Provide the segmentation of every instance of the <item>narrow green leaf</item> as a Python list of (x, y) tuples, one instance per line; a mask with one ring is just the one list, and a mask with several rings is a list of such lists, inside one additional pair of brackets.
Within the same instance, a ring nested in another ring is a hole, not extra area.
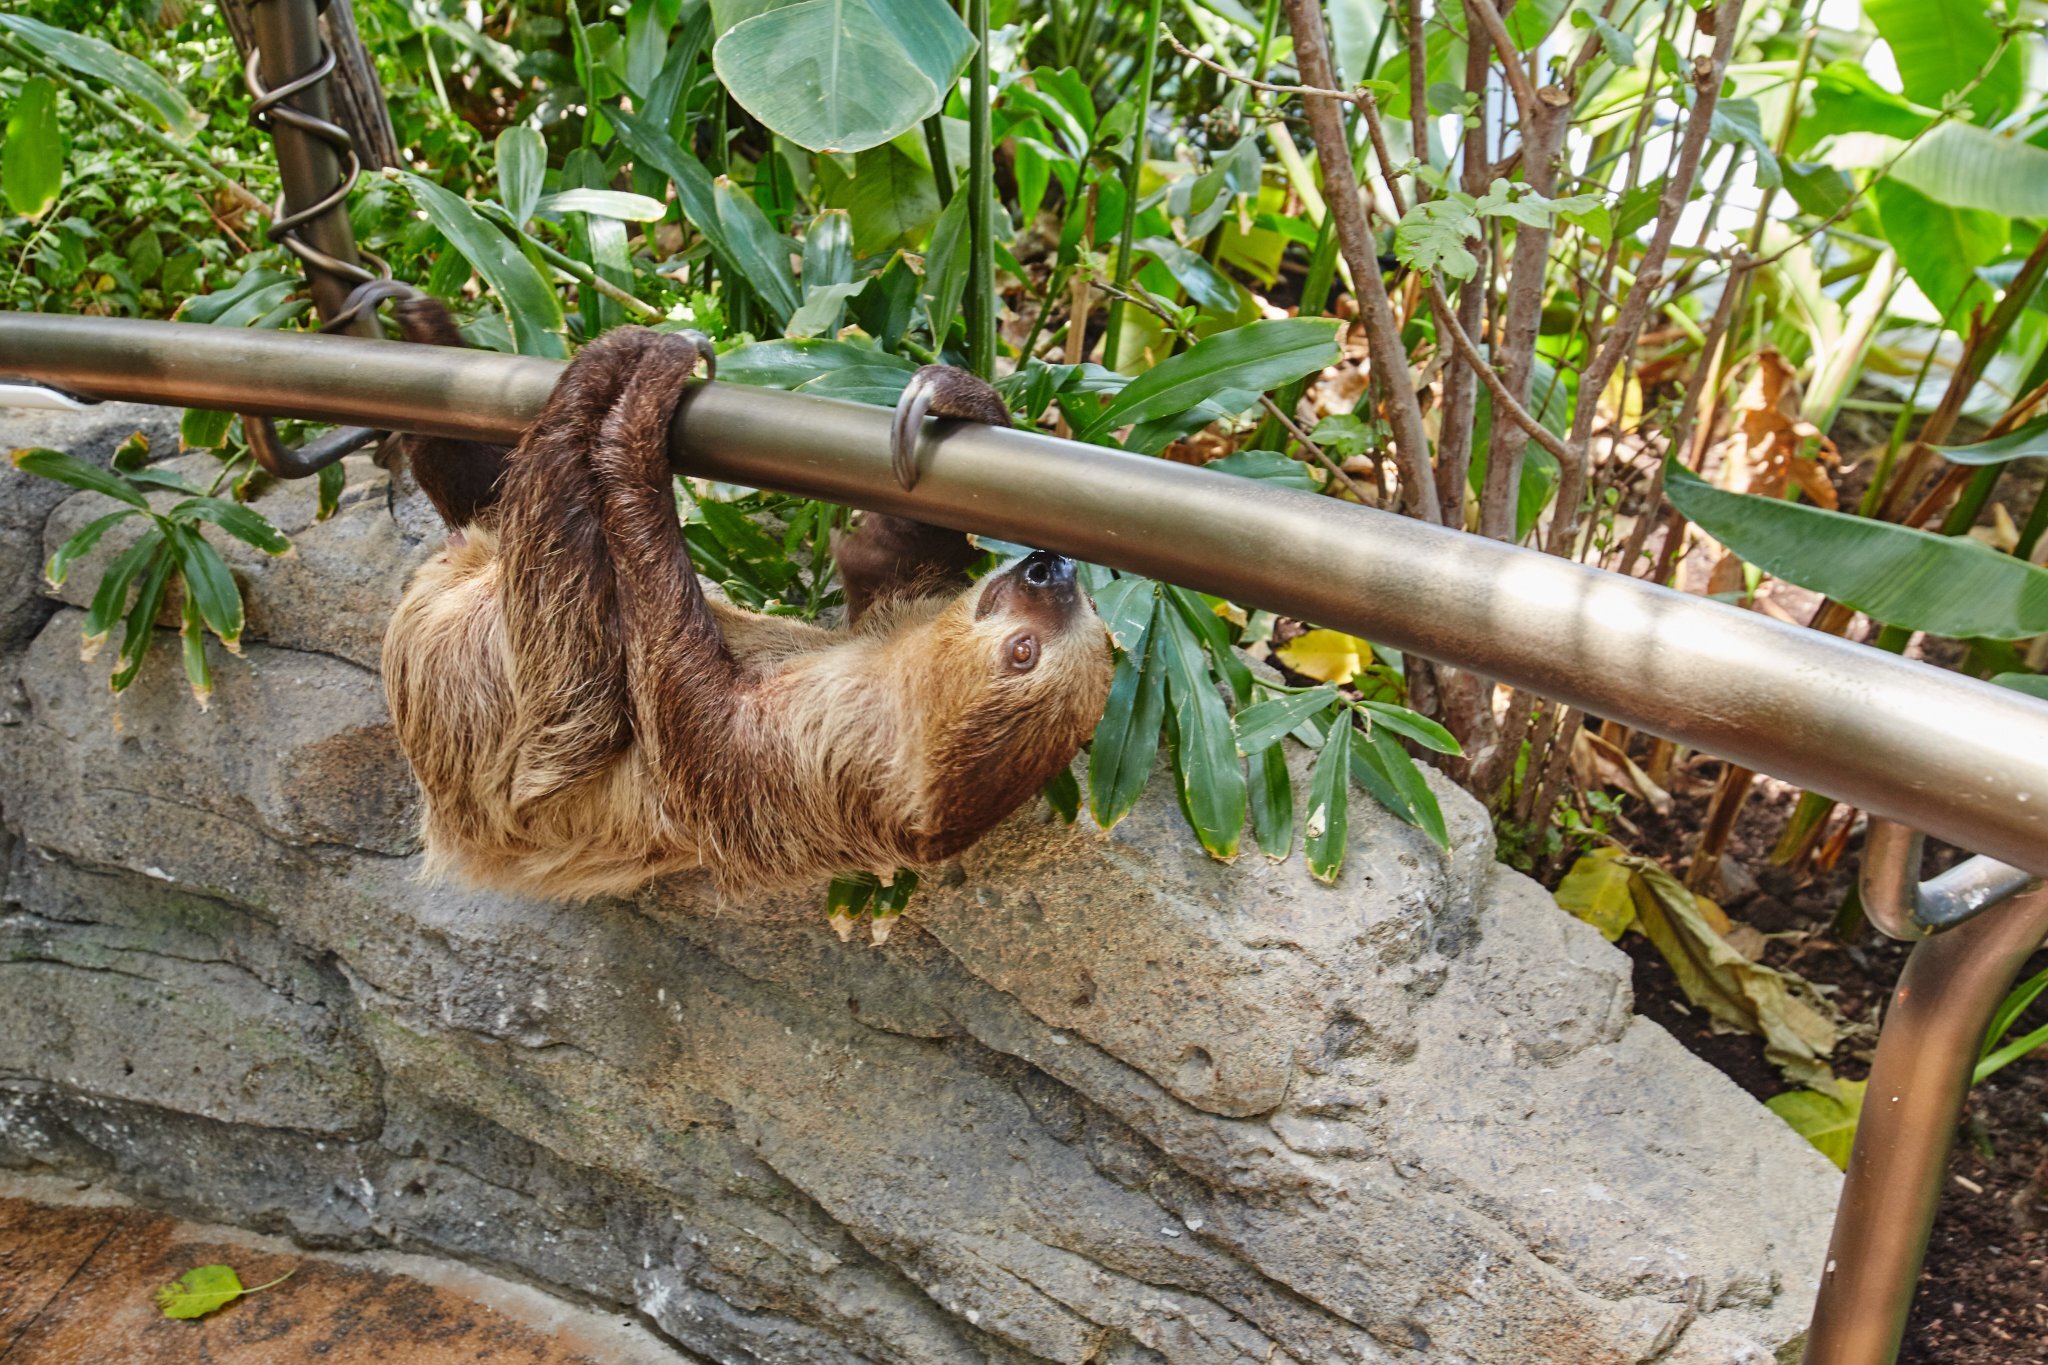
[(537, 205), (539, 210), (555, 213), (583, 212), (625, 222), (655, 222), (665, 214), (666, 207), (662, 202), (644, 195), (615, 190), (591, 188), (575, 188), (544, 196)]
[(82, 528), (67, 540), (49, 559), (45, 568), (45, 576), (52, 587), (59, 587), (64, 583), (73, 564), (93, 549), (112, 526), (128, 518), (138, 515), (136, 509), (128, 508), (104, 515)]
[(166, 514), (169, 519), (182, 522), (201, 521), (211, 522), (238, 539), (270, 555), (281, 555), (291, 550), (291, 542), (260, 513), (242, 504), (218, 497), (202, 497), (175, 504)]
[(1108, 700), (1091, 745), (1088, 777), (1090, 814), (1101, 828), (1110, 829), (1133, 809), (1156, 764), (1165, 706), (1165, 667), (1158, 661), (1156, 643), (1139, 657), (1118, 657)]
[(1312, 875), (1326, 883), (1333, 883), (1341, 870), (1348, 842), (1348, 808), (1351, 762), (1356, 728), (1347, 711), (1341, 711), (1331, 725), (1313, 769), (1310, 782), (1309, 811), (1305, 827), (1307, 865)]
[(133, 603), (124, 619), (123, 635), (115, 671), (110, 679), (111, 690), (117, 693), (125, 690), (137, 675), (153, 637), (155, 621), (161, 610), (174, 560), (169, 544), (160, 540), (148, 568), (143, 575)]
[(1237, 752), (1230, 719), (1209, 667), (1208, 657), (1195, 633), (1178, 610), (1159, 615), (1154, 646), (1164, 664), (1175, 737), (1174, 765), (1183, 807), (1199, 840), (1212, 856), (1226, 861), (1236, 857), (1246, 816), (1247, 797), (1244, 769)]
[(202, 122), (173, 83), (147, 63), (92, 36), (58, 28), (20, 14), (0, 13), (0, 25), (21, 37), (35, 52), (72, 70), (102, 80), (117, 93), (138, 101), (178, 142), (188, 142), (197, 134)]
[(774, 228), (752, 194), (739, 192), (727, 176), (714, 180), (713, 191), (717, 214), (736, 262), (779, 326), (786, 323), (802, 302), (791, 267), (789, 244)]
[(187, 595), (195, 601), (205, 622), (231, 651), (238, 650), (244, 623), (244, 610), (239, 588), (224, 560), (196, 529), (188, 525), (173, 523), (168, 528), (169, 540)]
[(1887, 624), (1958, 638), (2020, 639), (2048, 632), (2048, 573), (1966, 537), (1948, 537), (1772, 498), (1719, 490), (1676, 461), (1666, 461), (1667, 495), (1675, 508), (1744, 559), (1776, 577), (1834, 598)]
[(567, 356), (562, 334), (565, 324), (558, 297), (534, 265), (505, 234), (490, 224), (463, 199), (423, 177), (402, 171), (395, 173), (436, 228), (490, 286), (505, 314), (519, 353), (558, 359)]
[(1303, 692), (1279, 695), (1253, 704), (1240, 710), (1235, 718), (1236, 742), (1240, 753), (1250, 756), (1277, 744), (1279, 740), (1299, 727), (1302, 722), (1328, 708), (1337, 698), (1337, 686), (1329, 684)]
[(1407, 708), (1384, 702), (1365, 701), (1358, 704), (1370, 713), (1371, 724), (1383, 726), (1436, 752), (1454, 755), (1462, 754), (1462, 749), (1455, 737), (1442, 726)]
[(826, 898), (828, 916), (856, 918), (867, 910), (880, 886), (879, 880), (874, 874), (863, 872), (834, 878), (829, 885)]
[(342, 462), (337, 461), (322, 468), (317, 475), (317, 496), (316, 521), (326, 521), (335, 515), (339, 508), (341, 498), (346, 486), (346, 468)]
[(1260, 393), (1335, 364), (1342, 354), (1336, 339), (1339, 322), (1335, 319), (1293, 318), (1258, 321), (1207, 337), (1129, 383), (1081, 438), (1093, 441), (1114, 428), (1182, 413), (1221, 392), (1235, 390)]
[(1980, 466), (2004, 463), (2017, 458), (2048, 456), (2048, 416), (1996, 438), (1966, 445), (1935, 445), (1931, 447), (1952, 464)]
[(1212, 602), (1191, 590), (1170, 585), (1164, 592), (1208, 653), (1212, 667), (1229, 685), (1236, 704), (1241, 706), (1249, 702), (1253, 689), (1253, 678), (1248, 666), (1232, 645), (1227, 624), (1213, 608)]
[(212, 680), (205, 652), (203, 618), (194, 596), (188, 593), (182, 607), (181, 633), (182, 660), (191, 691), (202, 712), (209, 710), (212, 691)]
[(1375, 726), (1368, 742), (1353, 745), (1353, 773), (1391, 812), (1424, 830), (1440, 847), (1448, 848), (1448, 835), (1438, 801), (1415, 763), (1388, 731)]
[(500, 197), (514, 222), (524, 229), (540, 201), (546, 167), (547, 151), (544, 137), (538, 130), (521, 125), (513, 125), (504, 129), (496, 139), (496, 172)]
[(181, 475), (171, 470), (146, 467), (124, 472), (127, 479), (140, 488), (157, 489), (197, 496), (203, 491)]
[(1276, 486), (1308, 492), (1318, 491), (1321, 486), (1308, 466), (1302, 462), (1275, 451), (1254, 449), (1246, 449), (1207, 463), (1204, 467), (1213, 472), (1229, 474)]
[(1042, 790), (1041, 794), (1051, 808), (1063, 823), (1072, 824), (1078, 816), (1081, 798), (1078, 782), (1070, 767), (1061, 769)]
[(148, 503), (143, 494), (125, 477), (82, 461), (66, 453), (45, 448), (16, 449), (11, 456), (13, 464), (24, 472), (50, 479), (81, 490), (100, 493), (141, 510), (148, 510)]
[(1254, 838), (1261, 852), (1275, 861), (1283, 860), (1291, 853), (1294, 837), (1294, 793), (1285, 751), (1276, 745), (1267, 747), (1253, 762), (1255, 772), (1249, 791)]
[(132, 544), (109, 563), (90, 603), (82, 630), (83, 640), (82, 658), (92, 658), (126, 608), (131, 586), (144, 567), (152, 563), (163, 544), (163, 534), (160, 526), (152, 525)]
[(5, 127), (4, 144), (0, 144), (0, 189), (13, 213), (36, 221), (57, 202), (63, 180), (63, 144), (57, 118), (56, 87), (48, 78), (36, 76), (25, 79), (9, 108)]

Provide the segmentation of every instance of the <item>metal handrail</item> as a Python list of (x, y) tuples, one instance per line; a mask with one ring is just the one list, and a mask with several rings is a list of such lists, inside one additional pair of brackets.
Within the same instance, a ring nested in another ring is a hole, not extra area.
[[(679, 408), (671, 438), (680, 472), (827, 499), (1008, 538), (1187, 585), (1467, 668), (1781, 778), (2036, 873), (2048, 874), (2048, 702), (1753, 613), (1537, 552), (1324, 497), (1029, 432), (961, 424), (929, 444), (915, 491), (902, 490), (891, 470), (888, 410), (716, 381), (697, 385)], [(114, 319), (0, 313), (0, 371), (98, 397), (266, 413), (481, 439), (511, 440), (535, 416), (561, 369), (557, 361), (377, 341)]]
[(1980, 855), (1963, 861), (1923, 883), (1918, 878), (1925, 835), (1892, 821), (1874, 818), (1868, 824), (1859, 871), (1859, 894), (1868, 920), (1888, 937), (1909, 942), (1949, 930), (2027, 889), (2036, 879), (2029, 871)]

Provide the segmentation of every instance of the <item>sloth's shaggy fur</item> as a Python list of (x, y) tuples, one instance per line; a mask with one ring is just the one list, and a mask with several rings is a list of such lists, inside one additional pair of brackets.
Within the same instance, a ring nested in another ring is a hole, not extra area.
[[(964, 537), (892, 518), (872, 517), (840, 549), (851, 623), (841, 630), (747, 612), (705, 595), (683, 546), (666, 456), (666, 428), (698, 355), (687, 339), (623, 328), (588, 345), (566, 373), (483, 507), (442, 508), (470, 520), (414, 578), (385, 638), (383, 674), (400, 741), (423, 790), (429, 870), (520, 893), (563, 899), (624, 892), (661, 873), (703, 867), (725, 891), (798, 883), (858, 869), (886, 873), (952, 856), (994, 825), (1069, 763), (1101, 713), (1111, 672), (1106, 632), (1070, 579), (1033, 583), (1020, 566), (963, 587)], [(423, 488), (447, 479), (431, 441), (410, 449)]]

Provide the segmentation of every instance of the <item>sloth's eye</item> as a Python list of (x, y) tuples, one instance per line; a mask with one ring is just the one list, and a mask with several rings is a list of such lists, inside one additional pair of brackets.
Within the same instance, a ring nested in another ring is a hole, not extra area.
[(1005, 653), (1009, 665), (1018, 672), (1028, 671), (1036, 664), (1038, 649), (1035, 639), (1030, 634), (1021, 634), (1012, 638), (1008, 644)]

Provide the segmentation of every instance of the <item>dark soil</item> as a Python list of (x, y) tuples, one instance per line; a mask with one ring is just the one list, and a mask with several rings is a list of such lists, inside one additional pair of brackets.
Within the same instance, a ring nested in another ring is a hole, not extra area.
[[(2005, 1068), (1971, 1092), (1900, 1360), (1915, 1365), (2048, 1365), (2048, 1049)], [(1879, 1021), (1908, 950), (1866, 928), (1845, 939), (1833, 928), (1860, 852), (1860, 835), (1834, 869), (1793, 875), (1770, 864), (1770, 852), (1798, 794), (1781, 784), (1760, 780), (1738, 823), (1724, 866), (1734, 863), (1724, 907), (1732, 918), (1773, 936), (1763, 961), (1805, 976), (1825, 990), (1852, 1031), (1836, 1052), (1835, 1071), (1849, 1080), (1866, 1077)], [(1765, 1059), (1758, 1038), (1714, 1032), (1705, 1014), (1687, 1002), (1668, 966), (1644, 937), (1630, 933), (1619, 944), (1633, 958), (1637, 1009), (1761, 1100), (1791, 1087)], [(1661, 818), (1631, 801), (1626, 813), (1643, 835), (1628, 840), (1632, 851), (1651, 853), (1682, 872), (1721, 765), (1700, 759), (1673, 778), (1673, 809)], [(1955, 851), (1930, 845), (1926, 876), (1956, 860)], [(2039, 1003), (2022, 1018), (2021, 1031), (2048, 1021)], [(2048, 966), (2046, 952), (2029, 964), (2029, 974)]]

